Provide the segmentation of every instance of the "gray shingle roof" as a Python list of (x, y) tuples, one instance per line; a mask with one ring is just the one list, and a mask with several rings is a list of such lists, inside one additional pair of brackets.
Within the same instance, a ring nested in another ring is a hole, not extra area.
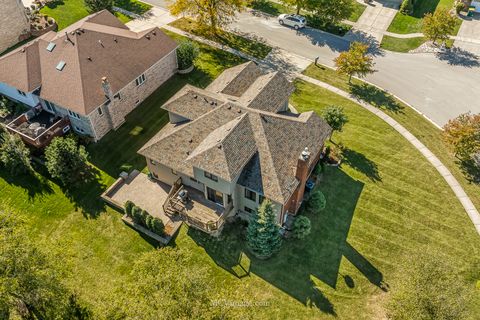
[(263, 74), (259, 67), (253, 62), (249, 62), (230, 68), (226, 70), (215, 79), (206, 89), (211, 92), (222, 93), (228, 95), (239, 97), (244, 93), (255, 80)]

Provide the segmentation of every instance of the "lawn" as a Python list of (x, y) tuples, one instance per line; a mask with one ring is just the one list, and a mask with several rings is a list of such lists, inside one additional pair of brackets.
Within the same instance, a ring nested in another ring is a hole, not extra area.
[(210, 32), (192, 20), (187, 18), (180, 18), (170, 23), (169, 25), (192, 34), (211, 40), (240, 51), (249, 55), (260, 59), (264, 59), (272, 49), (270, 46), (255, 40), (252, 40), (228, 31), (218, 30), (218, 34), (215, 35)]
[(304, 72), (304, 74), (328, 83), (345, 91), (350, 92), (362, 99), (380, 108), (405, 127), (433, 152), (449, 169), (465, 190), (477, 208), (480, 208), (480, 185), (470, 182), (467, 175), (463, 173), (456, 159), (449, 148), (442, 139), (441, 131), (425, 118), (399, 100), (379, 89), (356, 79), (352, 79), (353, 86), (348, 84), (348, 78), (335, 72), (334, 70), (327, 67), (317, 67), (311, 64)]
[[(58, 25), (58, 29), (60, 30), (85, 17), (89, 14), (83, 0), (60, 0), (58, 1), (53, 1), (42, 8), (40, 12), (54, 18)], [(115, 5), (136, 13), (141, 14), (149, 10), (151, 6), (136, 0), (115, 0)], [(124, 24), (132, 19), (123, 14), (116, 12), (115, 14)]]
[(417, 48), (421, 45), (426, 41), (425, 37), (404, 38), (400, 38), (384, 35), (380, 47), (383, 49), (391, 51), (398, 52), (406, 53), (412, 50)]
[[(423, 0), (421, 1), (416, 1), (414, 6), (414, 10), (412, 15), (405, 15), (398, 12), (393, 20), (390, 25), (387, 31), (400, 34), (417, 33), (422, 32), (423, 18), (426, 13), (432, 13), (438, 8), (442, 8), (451, 9), (455, 1), (453, 0)], [(463, 20), (457, 19), (457, 26), (453, 35), (457, 34), (461, 24)]]
[[(184, 226), (172, 245), (194, 252), (189, 268), (206, 266), (211, 273), (211, 284), (225, 289), (224, 298), (232, 302), (262, 303), (257, 307), (236, 309), (258, 319), (319, 319), (336, 317), (340, 319), (376, 319), (383, 314), (381, 304), (395, 288), (388, 286), (393, 280), (408, 276), (408, 270), (399, 264), (402, 257), (410, 255), (423, 244), (429, 244), (429, 250), (437, 250), (450, 255), (463, 267), (479, 254), (480, 240), (458, 201), (437, 172), (409, 143), (383, 121), (352, 102), (323, 89), (298, 80), (291, 102), (300, 111), (319, 111), (331, 104), (343, 106), (350, 120), (343, 132), (334, 134), (333, 141), (345, 145), (345, 160), (340, 168), (327, 168), (318, 188), (326, 194), (327, 209), (317, 214), (307, 213), (313, 224), (312, 234), (303, 241), (287, 241), (279, 254), (267, 261), (256, 260), (246, 253), (243, 227), (238, 225), (228, 226), (219, 241)], [(99, 169), (97, 184), (84, 186), (73, 194), (64, 194), (60, 188), (40, 174), (36, 179), (15, 177), (0, 171), (1, 210), (15, 213), (27, 218), (33, 237), (63, 249), (71, 274), (65, 281), (93, 311), (103, 315), (115, 293), (114, 287), (121, 285), (134, 260), (154, 247), (122, 223), (119, 214), (98, 201), (98, 195), (114, 179), (125, 164), (140, 169), (146, 166), (135, 151), (166, 122), (166, 116), (158, 107), (185, 83), (206, 86), (222, 69), (240, 62), (235, 56), (202, 46), (202, 55), (194, 73), (186, 76), (175, 76), (135, 110), (120, 129), (111, 133), (98, 144), (89, 146), (91, 161)]]

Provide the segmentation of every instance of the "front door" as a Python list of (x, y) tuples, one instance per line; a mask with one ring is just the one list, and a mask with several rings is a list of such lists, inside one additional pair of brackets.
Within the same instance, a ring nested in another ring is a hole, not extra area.
[(208, 200), (212, 201), (218, 204), (223, 206), (223, 194), (220, 192), (213, 189), (209, 187), (205, 187), (207, 188), (207, 196)]

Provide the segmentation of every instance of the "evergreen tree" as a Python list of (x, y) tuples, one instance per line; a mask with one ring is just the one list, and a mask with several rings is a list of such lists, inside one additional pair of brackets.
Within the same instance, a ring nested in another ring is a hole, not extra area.
[(293, 234), (295, 238), (300, 239), (304, 239), (305, 237), (311, 233), (311, 222), (309, 218), (305, 216), (298, 216), (295, 220), (293, 224)]
[(14, 134), (10, 134), (5, 131), (0, 137), (0, 162), (13, 174), (24, 173), (32, 171), (30, 160), (30, 151), (25, 145), (19, 136)]
[(89, 167), (87, 162), (88, 154), (83, 146), (78, 146), (73, 138), (57, 138), (59, 137), (53, 139), (52, 143), (45, 149), (46, 165), (48, 171), (53, 178), (59, 179), (64, 186), (79, 181), (87, 172)]
[[(336, 131), (341, 132), (343, 128), (344, 125), (348, 122), (348, 118), (345, 114), (342, 107), (334, 106), (330, 106), (323, 110), (322, 115), (324, 119), (329, 125), (333, 130), (332, 133), (333, 135), (333, 131)], [(330, 141), (332, 136), (332, 135), (330, 135)]]
[(114, 4), (114, 0), (84, 0), (85, 5), (91, 13), (97, 12), (106, 9), (112, 12), (112, 8)]
[(272, 204), (269, 200), (265, 200), (261, 205), (258, 211), (252, 217), (247, 229), (247, 245), (254, 255), (260, 258), (268, 258), (278, 251), (281, 247), (282, 241), (279, 231), (280, 228), (276, 220), (276, 215)]

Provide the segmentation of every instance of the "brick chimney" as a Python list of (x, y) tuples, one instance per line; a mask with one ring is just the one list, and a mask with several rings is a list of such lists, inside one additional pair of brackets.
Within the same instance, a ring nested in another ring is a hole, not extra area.
[(305, 188), (305, 184), (307, 180), (309, 172), (311, 152), (306, 147), (301, 153), (297, 161), (297, 165), (295, 177), (299, 180), (299, 185), (293, 194), (289, 201), (287, 208), (288, 211), (294, 214), (298, 211), (303, 199)]
[(107, 78), (108, 77), (102, 77), (102, 87), (107, 98), (110, 98), (108, 99), (113, 100), (113, 94), (110, 83), (109, 82)]

